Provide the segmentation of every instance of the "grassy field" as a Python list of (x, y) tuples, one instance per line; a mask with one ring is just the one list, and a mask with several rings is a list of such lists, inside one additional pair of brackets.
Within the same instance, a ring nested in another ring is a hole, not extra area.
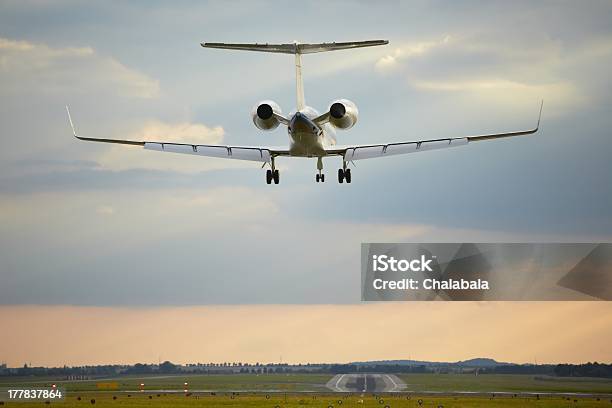
[[(263, 407), (277, 408), (305, 407), (319, 408), (331, 407), (338, 408), (357, 407), (361, 408), (408, 407), (440, 407), (449, 408), (460, 407), (464, 408), (475, 407), (536, 407), (540, 408), (587, 407), (611, 407), (611, 400), (583, 399), (564, 399), (560, 397), (539, 399), (513, 398), (434, 397), (413, 395), (409, 396), (384, 396), (380, 399), (372, 395), (362, 396), (341, 396), (329, 394), (321, 395), (290, 395), (286, 397), (282, 394), (270, 395), (269, 399), (264, 395), (192, 395), (188, 397), (183, 395), (145, 394), (137, 394), (130, 397), (126, 394), (98, 393), (71, 393), (64, 402), (51, 403), (65, 408), (78, 407), (112, 407), (117, 408), (128, 407), (141, 408), (174, 407), (194, 407), (198, 406), (213, 407), (247, 407), (256, 408)], [(45, 406), (42, 402), (20, 403), (7, 403), (3, 406), (28, 407), (38, 407)]]
[(424, 391), (480, 391), (487, 392), (491, 391), (526, 392), (572, 392), (595, 393), (612, 393), (612, 380), (608, 379), (580, 378), (563, 378), (528, 375), (507, 375), (491, 374), (475, 376), (470, 374), (410, 374), (398, 376), (408, 385), (407, 390)]
[(68, 391), (95, 391), (100, 389), (100, 385), (105, 387), (117, 385), (117, 391), (139, 390), (140, 383), (145, 383), (144, 390), (182, 390), (186, 381), (189, 385), (189, 389), (196, 390), (255, 390), (264, 391), (268, 390), (293, 391), (326, 391), (325, 384), (333, 376), (329, 375), (307, 374), (265, 374), (259, 375), (251, 374), (237, 375), (197, 375), (145, 376), (121, 377), (109, 379), (99, 379), (84, 381), (69, 381), (65, 382), (60, 378), (33, 379), (29, 378), (8, 378), (0, 379), (0, 387), (21, 384), (47, 386), (54, 382)]
[[(170, 390), (183, 390), (185, 381), (189, 383), (189, 389), (195, 391), (270, 391), (293, 392), (308, 391), (323, 393), (329, 392), (324, 386), (332, 375), (306, 374), (245, 374), (243, 375), (213, 375), (131, 376), (83, 381), (64, 381), (60, 378), (20, 378), (8, 377), (0, 378), (0, 387), (15, 386), (26, 386), (31, 389), (36, 386), (47, 387), (54, 383), (66, 390), (71, 395), (101, 391), (115, 392), (118, 396), (138, 390), (142, 381), (145, 391)], [(408, 386), (406, 391), (414, 392), (435, 391), (513, 392), (518, 392), (612, 393), (612, 381), (604, 379), (576, 378), (548, 378), (529, 375), (481, 375), (477, 376), (466, 374), (412, 374), (399, 376)]]

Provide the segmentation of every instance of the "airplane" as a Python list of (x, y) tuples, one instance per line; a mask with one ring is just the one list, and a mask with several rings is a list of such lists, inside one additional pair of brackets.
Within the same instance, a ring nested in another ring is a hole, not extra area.
[(277, 103), (269, 100), (261, 101), (253, 107), (251, 114), (254, 125), (260, 130), (267, 131), (275, 129), (281, 124), (287, 127), (290, 142), (286, 148), (228, 145), (209, 145), (155, 141), (141, 141), (85, 137), (77, 135), (68, 106), (66, 106), (68, 117), (73, 134), (78, 140), (139, 146), (149, 150), (197, 155), (220, 158), (261, 162), (263, 169), (266, 165), (270, 167), (266, 172), (266, 184), (279, 184), (279, 171), (276, 167), (276, 157), (296, 157), (317, 158), (316, 182), (324, 182), (323, 158), (337, 156), (342, 158), (342, 167), (338, 169), (338, 183), (352, 183), (352, 174), (348, 164), (358, 160), (383, 157), (466, 145), (472, 142), (534, 134), (539, 128), (543, 104), (542, 100), (536, 128), (528, 130), (470, 136), (398, 142), (341, 146), (336, 145), (335, 129), (348, 130), (356, 124), (359, 112), (356, 104), (347, 99), (339, 99), (332, 102), (324, 113), (320, 113), (305, 103), (301, 57), (305, 54), (387, 45), (388, 40), (369, 40), (354, 42), (307, 43), (298, 42), (279, 44), (201, 42), (201, 47), (208, 48), (290, 54), (294, 54), (297, 103), (296, 109), (285, 116)]

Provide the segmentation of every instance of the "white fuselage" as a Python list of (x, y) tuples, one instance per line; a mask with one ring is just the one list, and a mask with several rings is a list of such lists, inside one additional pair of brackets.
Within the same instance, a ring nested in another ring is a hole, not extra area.
[(319, 157), (327, 155), (325, 149), (336, 145), (335, 132), (332, 126), (328, 122), (322, 125), (318, 125), (312, 120), (320, 115), (314, 108), (307, 106), (296, 112), (290, 112), (289, 119), (288, 132), (290, 139), (290, 153), (292, 156), (307, 157)]

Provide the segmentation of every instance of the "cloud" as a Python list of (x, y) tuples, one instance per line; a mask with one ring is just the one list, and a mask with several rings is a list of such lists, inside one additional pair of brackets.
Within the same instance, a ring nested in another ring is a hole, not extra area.
[[(138, 189), (110, 195), (103, 191), (51, 192), (12, 196), (0, 195), (0, 220), (7, 229), (7, 237), (21, 229), (35, 235), (41, 224), (46, 227), (38, 233), (38, 238), (48, 245), (66, 249), (98, 243), (109, 250), (117, 243), (122, 247), (137, 247), (196, 232), (203, 237), (209, 234), (215, 235), (225, 230), (229, 232), (236, 229), (253, 230), (265, 225), (260, 214), (272, 217), (279, 213), (278, 204), (269, 197), (249, 188), (217, 186), (201, 191), (197, 189), (175, 189), (167, 188), (161, 191), (143, 191)], [(79, 233), (69, 236), (65, 234), (60, 242), (53, 239), (66, 227), (66, 223), (76, 222), (80, 223)], [(114, 215), (113, 220), (91, 217), (96, 215)], [(115, 236), (113, 243), (105, 242), (110, 230)], [(45, 202), (45, 211), (40, 211), (40, 202)]]
[[(136, 147), (117, 145), (106, 145), (95, 159), (103, 169), (118, 171), (132, 169), (167, 170), (182, 172), (199, 172), (205, 170), (240, 167), (246, 166), (235, 161), (180, 154), (155, 152)], [(114, 138), (143, 141), (156, 141), (201, 144), (222, 144), (226, 132), (222, 126), (210, 126), (200, 123), (185, 122), (177, 123), (168, 123), (157, 120), (152, 120), (135, 129), (124, 134), (116, 134)]]
[(68, 89), (83, 94), (115, 93), (125, 97), (148, 98), (158, 97), (160, 91), (159, 82), (138, 71), (127, 67), (112, 57), (100, 55), (92, 47), (52, 47), (44, 44), (0, 38), (0, 95), (13, 95), (25, 93), (39, 94), (64, 92)]
[(224, 134), (224, 129), (220, 126), (216, 126), (211, 128), (199, 123), (185, 123), (171, 124), (158, 121), (154, 121), (144, 125), (141, 129), (134, 132), (130, 138), (134, 138), (135, 140), (162, 141), (181, 143), (210, 144), (216, 144), (222, 141)]
[(96, 212), (101, 215), (105, 215), (109, 216), (114, 214), (115, 212), (114, 208), (111, 206), (106, 205), (102, 205), (102, 206), (97, 207)]
[(574, 84), (570, 82), (561, 82), (545, 84), (520, 82), (504, 79), (447, 80), (422, 80), (416, 79), (412, 84), (416, 89), (432, 92), (446, 92), (461, 93), (465, 95), (483, 99), (490, 102), (494, 101), (501, 105), (513, 105), (518, 108), (527, 106), (532, 109), (534, 102), (542, 99), (546, 101), (547, 116), (550, 106), (557, 113), (562, 109), (584, 102), (584, 98)]
[(383, 73), (389, 72), (399, 68), (400, 64), (413, 57), (422, 55), (431, 50), (437, 47), (440, 47), (446, 45), (451, 41), (452, 37), (449, 34), (442, 39), (437, 41), (426, 41), (414, 43), (407, 43), (396, 48), (392, 54), (389, 54), (382, 57), (376, 62), (375, 67), (378, 72)]
[[(62, 106), (69, 101), (79, 130), (85, 136), (241, 143), (252, 145), (286, 142), (285, 132), (261, 134), (254, 130), (247, 111), (257, 99), (271, 97), (285, 107), (294, 104), (294, 70), (291, 56), (198, 50), (197, 39), (214, 39), (223, 26), (236, 21), (235, 12), (221, 18), (206, 4), (200, 12), (174, 10), (192, 21), (196, 14), (210, 19), (204, 30), (158, 9), (118, 8), (114, 4), (99, 12), (54, 6), (39, 12), (0, 13), (5, 33), (0, 48), (0, 99), (3, 103), (0, 202), (4, 300), (101, 304), (296, 301), (347, 302), (359, 296), (358, 281), (353, 282), (360, 242), (416, 240), (481, 240), (568, 239), (579, 234), (587, 241), (609, 238), (610, 214), (608, 117), (610, 48), (608, 21), (592, 7), (538, 7), (526, 14), (522, 6), (474, 8), (448, 7), (415, 13), (414, 7), (354, 7), (347, 30), (339, 34), (333, 24), (322, 24), (315, 35), (308, 23), (316, 8), (301, 14), (303, 30), (295, 35), (296, 24), (270, 26), (251, 16), (261, 11), (257, 6), (226, 41), (282, 41), (296, 37), (308, 42), (390, 38), (390, 46), (307, 55), (303, 58), (307, 101), (319, 107), (341, 94), (354, 100), (363, 112), (358, 127), (340, 136), (352, 144), (442, 137), (518, 128), (534, 124), (540, 97), (545, 97), (542, 131), (537, 137), (479, 144), (466, 148), (359, 163), (352, 186), (339, 187), (334, 183), (314, 184), (314, 160), (280, 160), (291, 166), (278, 187), (265, 186), (260, 164), (148, 151), (136, 147), (80, 142), (72, 139)], [(551, 117), (555, 103), (568, 107), (587, 94), (591, 108)], [(135, 285), (121, 294), (115, 281), (134, 280), (133, 275), (151, 284), (145, 288)], [(245, 282), (235, 289), (230, 282), (236, 278), (209, 271), (235, 270)], [(167, 270), (177, 271), (190, 288), (173, 287)], [(96, 23), (57, 27), (70, 15), (81, 21), (96, 18)], [(329, 157), (325, 169), (330, 177), (340, 162)], [(251, 167), (243, 171), (201, 171), (231, 166)], [(54, 291), (43, 289), (51, 274), (58, 283)], [(212, 290), (209, 283), (224, 279), (224, 292)], [(517, 21), (535, 22), (526, 30), (516, 30)], [(254, 80), (241, 84), (246, 66)], [(322, 19), (332, 23), (334, 12)], [(509, 230), (508, 236), (491, 232)]]
[[(364, 242), (477, 242), (570, 241), (577, 238), (569, 234), (551, 235), (454, 228), (404, 219), (395, 221), (373, 220), (369, 216), (346, 220), (331, 216), (321, 219), (316, 218), (317, 209), (309, 211), (312, 200), (295, 212), (296, 200), (302, 200), (295, 187), (277, 191), (239, 186), (201, 186), (194, 183), (189, 187), (149, 190), (138, 187), (114, 191), (87, 190), (9, 195), (0, 195), (0, 223), (4, 227), (0, 239), (0, 255), (6, 272), (0, 292), (0, 299), (6, 303), (126, 305), (146, 305), (256, 303), (351, 303), (359, 300), (360, 244)], [(585, 239), (606, 242), (609, 236), (595, 237), (591, 235)], [(32, 248), (37, 248), (37, 257), (27, 256)], [(362, 213), (369, 211), (367, 203), (359, 208)], [(121, 291), (117, 291), (116, 281), (122, 281)], [(189, 282), (188, 287), (181, 286), (181, 282)]]
[(483, 32), (465, 32), (447, 36), (437, 41), (428, 41), (400, 46), (394, 52), (379, 59), (375, 65), (376, 71), (381, 75), (399, 77), (410, 88), (425, 92), (448, 93), (453, 97), (473, 102), (494, 101), (501, 105), (514, 107), (542, 99), (547, 101), (547, 114), (556, 116), (581, 106), (596, 97), (592, 84), (597, 81), (597, 75), (584, 75), (585, 70), (589, 70), (605, 61), (612, 62), (612, 39), (596, 37), (588, 39), (578, 46), (562, 42), (543, 35), (530, 37), (520, 34), (508, 38), (506, 34), (494, 28)]

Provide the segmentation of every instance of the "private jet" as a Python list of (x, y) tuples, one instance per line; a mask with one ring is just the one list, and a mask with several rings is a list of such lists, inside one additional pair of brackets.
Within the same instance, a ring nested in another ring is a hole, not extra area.
[(142, 141), (86, 137), (77, 135), (68, 106), (66, 106), (69, 122), (75, 138), (84, 141), (110, 143), (137, 146), (150, 150), (197, 155), (220, 158), (261, 162), (263, 168), (267, 165), (266, 184), (278, 184), (280, 179), (276, 163), (277, 157), (296, 157), (317, 158), (316, 182), (324, 182), (323, 157), (338, 156), (342, 159), (342, 167), (338, 169), (338, 183), (352, 183), (352, 174), (348, 164), (358, 160), (391, 156), (466, 145), (472, 142), (534, 134), (539, 129), (543, 100), (541, 106), (536, 127), (529, 130), (471, 136), (386, 143), (340, 146), (336, 144), (335, 129), (348, 130), (356, 124), (358, 117), (358, 107), (349, 99), (339, 99), (332, 102), (324, 113), (320, 113), (305, 103), (302, 73), (302, 55), (322, 52), (388, 45), (388, 40), (370, 40), (355, 42), (311, 43), (261, 44), (257, 43), (251, 44), (202, 42), (200, 46), (207, 48), (252, 51), (274, 53), (293, 54), (295, 59), (295, 71), (297, 102), (297, 108), (287, 115), (283, 114), (279, 105), (273, 101), (265, 100), (256, 104), (251, 111), (252, 121), (259, 130), (268, 131), (275, 129), (280, 125), (286, 126), (289, 137), (288, 147), (239, 146), (235, 145), (210, 145), (153, 141)]

